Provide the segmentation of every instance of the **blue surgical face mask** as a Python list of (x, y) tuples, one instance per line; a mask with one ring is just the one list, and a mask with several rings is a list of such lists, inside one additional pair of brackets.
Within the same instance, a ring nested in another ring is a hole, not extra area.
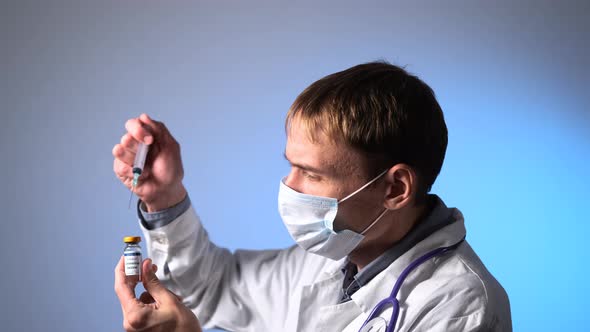
[(281, 180), (278, 198), (278, 209), (287, 230), (298, 245), (307, 251), (335, 260), (342, 259), (355, 249), (364, 238), (364, 234), (374, 225), (375, 225), (388, 210), (386, 209), (360, 234), (347, 229), (336, 232), (333, 225), (338, 209), (338, 205), (350, 198), (367, 187), (385, 174), (389, 170), (385, 170), (369, 182), (341, 200), (333, 198), (311, 195), (300, 193), (287, 186), (284, 182), (285, 179)]

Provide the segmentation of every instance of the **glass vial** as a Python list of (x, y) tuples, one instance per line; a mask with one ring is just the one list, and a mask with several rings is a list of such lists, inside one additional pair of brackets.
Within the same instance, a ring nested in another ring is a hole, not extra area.
[(139, 244), (141, 237), (137, 236), (129, 236), (124, 238), (124, 242), (126, 245), (124, 249), (124, 261), (126, 278), (127, 282), (132, 283), (138, 283), (141, 279), (142, 259), (141, 248)]

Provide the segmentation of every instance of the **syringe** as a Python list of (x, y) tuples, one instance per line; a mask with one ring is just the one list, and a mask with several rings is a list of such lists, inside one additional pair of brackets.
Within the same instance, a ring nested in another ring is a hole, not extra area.
[(133, 177), (132, 184), (131, 193), (129, 201), (129, 209), (130, 207), (131, 201), (133, 194), (133, 190), (137, 187), (138, 180), (143, 171), (147, 155), (149, 148), (150, 147), (141, 141), (138, 146), (137, 152), (135, 158), (132, 171), (133, 173)]

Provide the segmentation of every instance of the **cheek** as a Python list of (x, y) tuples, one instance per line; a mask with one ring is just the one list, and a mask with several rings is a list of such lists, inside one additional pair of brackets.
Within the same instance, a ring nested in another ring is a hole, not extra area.
[(339, 199), (343, 197), (344, 193), (341, 189), (341, 186), (326, 179), (317, 180), (313, 180), (303, 176), (303, 186), (306, 193), (313, 195), (332, 198)]
[(363, 231), (372, 221), (376, 214), (381, 213), (383, 209), (382, 205), (376, 195), (368, 195), (366, 194), (361, 196), (353, 196), (348, 200), (339, 205), (335, 223), (335, 228), (342, 229), (346, 228), (358, 232)]

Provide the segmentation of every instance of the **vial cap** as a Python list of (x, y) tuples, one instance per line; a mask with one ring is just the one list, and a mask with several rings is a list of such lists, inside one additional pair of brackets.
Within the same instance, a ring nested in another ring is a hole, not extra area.
[(141, 241), (141, 237), (137, 236), (126, 236), (128, 237), (124, 237), (124, 243), (139, 243)]

